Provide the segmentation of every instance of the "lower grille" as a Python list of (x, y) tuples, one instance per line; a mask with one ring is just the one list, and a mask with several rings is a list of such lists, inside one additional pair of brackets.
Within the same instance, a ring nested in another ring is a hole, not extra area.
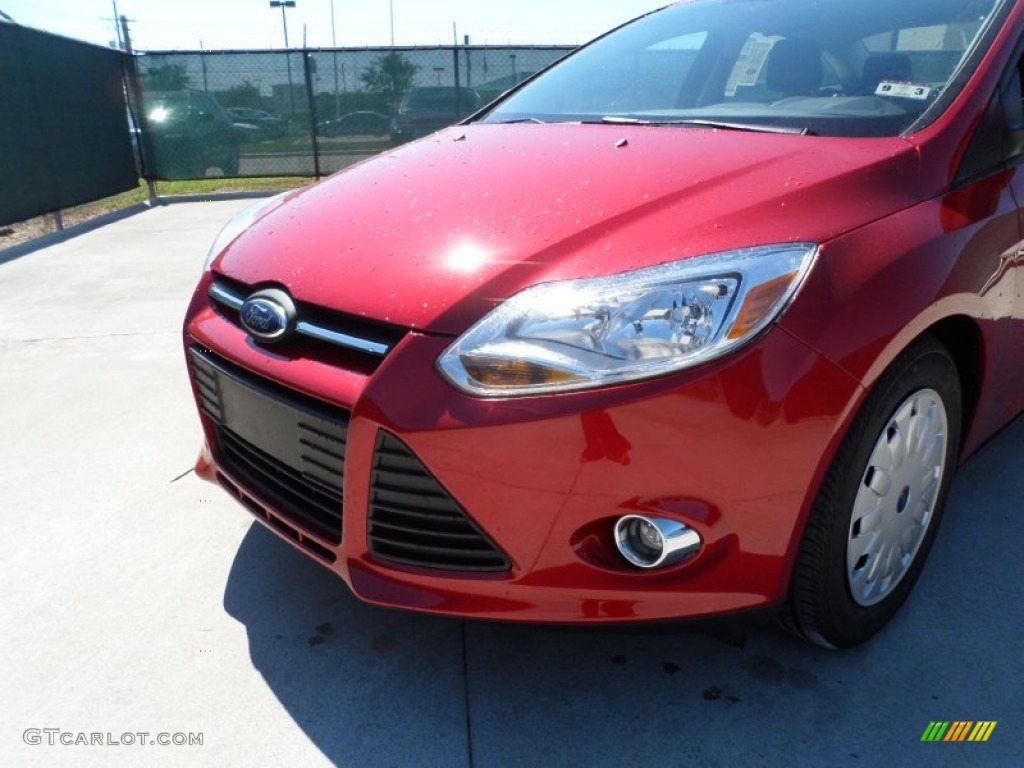
[(408, 565), (455, 571), (508, 571), (511, 566), (510, 560), (476, 524), (405, 444), (396, 437), (382, 430), (378, 434), (373, 461), (368, 533), (370, 553), (383, 560)]
[(349, 415), (254, 375), (209, 352), (190, 349), (192, 369), (203, 410), (215, 422), (219, 463), (227, 473), (285, 517), (306, 530), (337, 545), (341, 540), (343, 480)]

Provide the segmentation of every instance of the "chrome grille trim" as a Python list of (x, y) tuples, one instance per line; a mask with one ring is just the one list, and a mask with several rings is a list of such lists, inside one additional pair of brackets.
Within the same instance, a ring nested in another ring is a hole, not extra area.
[(296, 327), (296, 332), (303, 335), (340, 346), (354, 349), (383, 357), (390, 351), (390, 347), (387, 345), (355, 337), (348, 334), (337, 332), (300, 320)]
[(236, 311), (240, 310), (244, 302), (244, 298), (239, 297), (222, 286), (215, 283), (211, 285), (208, 293), (212, 299)]
[[(300, 319), (296, 326), (295, 332), (310, 338), (338, 346), (382, 357), (386, 356), (391, 349), (391, 345), (355, 336)], [(235, 311), (240, 311), (247, 297), (240, 295), (223, 285), (215, 282), (211, 285), (208, 294), (212, 300)]]

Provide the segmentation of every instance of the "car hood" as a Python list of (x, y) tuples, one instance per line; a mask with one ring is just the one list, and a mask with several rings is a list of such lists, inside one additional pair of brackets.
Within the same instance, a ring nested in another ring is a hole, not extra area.
[(915, 147), (903, 139), (843, 139), (676, 127), (518, 124), (461, 126), (449, 129), (341, 172), (288, 199), (257, 222), (224, 252), (214, 269), (246, 283), (279, 283), (300, 300), (396, 324), (442, 334), (459, 334), (499, 302), (532, 283), (608, 274), (734, 248), (790, 241), (822, 242), (910, 205), (920, 198)]

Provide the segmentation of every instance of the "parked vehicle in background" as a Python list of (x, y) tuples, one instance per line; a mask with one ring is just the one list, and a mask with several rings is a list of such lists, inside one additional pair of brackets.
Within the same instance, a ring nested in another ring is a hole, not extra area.
[(462, 87), (431, 86), (411, 88), (402, 99), (398, 112), (391, 124), (391, 137), (394, 143), (401, 143), (422, 137), (462, 120), (480, 109), (483, 105), (480, 96), (474, 89)]
[[(648, 15), (577, 51), (464, 123), (242, 212), (217, 237), (185, 320), (184, 347), (205, 437), (196, 472), (226, 489), (275, 534), (341, 576), (362, 599), (382, 605), (474, 618), (573, 623), (625, 623), (762, 610), (806, 640), (830, 647), (852, 646), (877, 634), (907, 600), (933, 545), (956, 467), (1024, 410), (1024, 86), (1024, 3), (1007, 0), (689, 0)], [(414, 89), (402, 115), (438, 114), (451, 89)], [(961, 512), (977, 527), (994, 524), (965, 499)], [(985, 556), (960, 540), (964, 558)], [(1007, 589), (1006, 616), (1020, 610)]]
[(236, 121), (231, 123), (237, 134), (239, 142), (243, 144), (262, 141), (266, 138), (260, 128), (254, 125)]
[(354, 111), (333, 119), (318, 124), (318, 135), (330, 138), (346, 136), (383, 136), (389, 133), (391, 120), (389, 116), (373, 111)]
[(176, 91), (151, 91), (143, 94), (142, 143), (145, 161), (159, 178), (205, 178), (210, 168), (215, 168), (225, 175), (237, 175), (239, 171), (239, 135), (227, 112), (208, 93), (192, 90)]
[(287, 134), (287, 122), (283, 119), (273, 115), (263, 110), (248, 108), (235, 107), (225, 109), (234, 123), (253, 127), (256, 131), (249, 136), (254, 140), (266, 140), (280, 138)]

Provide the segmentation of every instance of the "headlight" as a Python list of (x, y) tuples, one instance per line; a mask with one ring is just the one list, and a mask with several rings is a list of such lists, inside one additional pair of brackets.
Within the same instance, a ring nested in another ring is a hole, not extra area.
[(292, 189), (267, 199), (260, 200), (255, 204), (244, 209), (233, 217), (221, 230), (212, 244), (204, 265), (204, 271), (209, 270), (215, 258), (245, 230), (257, 220), (281, 203), (286, 195), (290, 194)]
[(615, 275), (542, 284), (520, 292), (495, 309), (453, 343), (438, 360), (439, 369), (456, 387), (470, 394), (493, 397), (528, 395), (584, 389), (649, 378), (697, 365), (723, 355), (754, 338), (784, 310), (816, 258), (817, 245), (800, 243), (758, 247), (699, 257)]

